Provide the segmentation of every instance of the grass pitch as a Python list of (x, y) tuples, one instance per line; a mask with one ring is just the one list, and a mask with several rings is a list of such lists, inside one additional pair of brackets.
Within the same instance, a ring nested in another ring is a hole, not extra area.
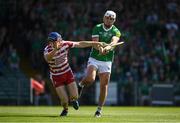
[(162, 122), (173, 123), (178, 122), (180, 123), (180, 107), (104, 107), (103, 110), (103, 114), (101, 118), (96, 118), (93, 116), (96, 109), (96, 107), (90, 106), (89, 107), (81, 106), (79, 110), (78, 111), (74, 110), (71, 106), (69, 109), (69, 113), (67, 117), (59, 117), (59, 114), (62, 109), (62, 107), (21, 107), (1, 106), (0, 109), (0, 122), (37, 122), (41, 123), (46, 122), (56, 122), (77, 123), (100, 123), (114, 123), (112, 122), (120, 123), (158, 123)]

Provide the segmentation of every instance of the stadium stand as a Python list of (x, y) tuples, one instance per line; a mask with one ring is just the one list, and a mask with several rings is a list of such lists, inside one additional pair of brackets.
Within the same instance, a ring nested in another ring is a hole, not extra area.
[(16, 71), (12, 71), (11, 69), (4, 65), (3, 64), (2, 71), (3, 71), (2, 74), (4, 75), (0, 76), (0, 104), (3, 105), (21, 105), (30, 104), (30, 81), (20, 70)]

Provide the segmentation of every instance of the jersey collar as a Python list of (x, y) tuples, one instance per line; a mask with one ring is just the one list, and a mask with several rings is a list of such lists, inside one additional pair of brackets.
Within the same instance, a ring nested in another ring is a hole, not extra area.
[(113, 25), (108, 29), (105, 28), (104, 23), (103, 24), (103, 29), (106, 31), (108, 31), (112, 29)]

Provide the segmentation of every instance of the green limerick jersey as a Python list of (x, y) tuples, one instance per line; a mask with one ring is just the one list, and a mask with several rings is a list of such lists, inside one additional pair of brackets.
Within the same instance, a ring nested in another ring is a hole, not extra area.
[[(99, 41), (102, 42), (109, 43), (107, 44), (111, 43), (111, 40), (113, 36), (120, 37), (121, 35), (120, 31), (113, 25), (109, 30), (108, 28), (108, 30), (104, 28), (104, 24), (102, 23), (103, 24), (99, 24), (95, 26), (92, 33), (92, 37), (99, 37)], [(100, 55), (98, 50), (97, 50), (93, 48), (92, 49), (90, 55), (90, 57), (97, 59), (95, 60), (104, 61), (113, 61), (114, 55), (114, 51), (110, 51), (108, 54), (104, 55)]]

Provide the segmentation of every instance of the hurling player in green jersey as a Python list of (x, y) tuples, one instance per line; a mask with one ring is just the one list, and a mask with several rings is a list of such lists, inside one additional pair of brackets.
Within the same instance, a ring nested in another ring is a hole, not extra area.
[(98, 42), (104, 42), (104, 44), (110, 44), (103, 48), (101, 47), (96, 47), (92, 48), (88, 62), (87, 71), (86, 75), (83, 79), (79, 84), (78, 91), (79, 91), (79, 95), (81, 95), (83, 87), (89, 85), (95, 81), (96, 75), (97, 74), (98, 74), (100, 81), (100, 92), (99, 101), (98, 105), (97, 110), (95, 113), (95, 117), (101, 117), (101, 112), (103, 104), (104, 105), (106, 97), (107, 97), (108, 85), (110, 78), (111, 72), (111, 68), (114, 55), (114, 51), (112, 45), (116, 44), (119, 40), (121, 35), (120, 31), (113, 25), (116, 19), (116, 13), (112, 11), (108, 10), (104, 15), (103, 19), (103, 23), (99, 24), (96, 25), (93, 30), (92, 35), (92, 40)]

